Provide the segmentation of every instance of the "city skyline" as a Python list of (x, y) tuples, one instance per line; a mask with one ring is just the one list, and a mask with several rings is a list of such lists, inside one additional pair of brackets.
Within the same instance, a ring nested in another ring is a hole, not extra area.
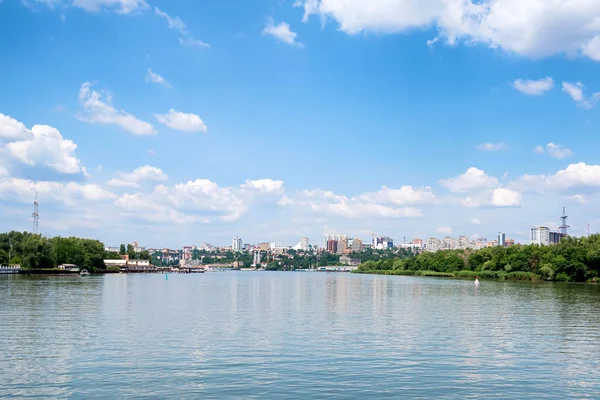
[[(583, 236), (600, 225), (600, 162), (595, 154), (598, 87), (594, 82), (600, 54), (600, 31), (592, 22), (600, 10), (595, 4), (558, 6), (529, 0), (506, 3), (504, 11), (473, 1), (463, 2), (457, 15), (438, 1), (424, 11), (401, 1), (373, 0), (374, 9), (364, 9), (366, 3), (345, 0), (210, 2), (152, 0), (77, 1), (7, 0), (0, 2), (0, 24), (3, 28), (0, 97), (0, 231), (33, 230), (32, 213), (38, 214), (41, 234), (97, 238), (109, 246), (135, 239), (149, 247), (177, 247), (187, 243), (230, 244), (236, 234), (251, 243), (270, 241), (296, 244), (301, 237), (316, 238), (341, 231), (368, 242), (373, 231), (396, 240), (452, 236), (497, 238), (498, 231), (521, 243), (529, 243), (532, 225), (559, 229), (558, 209), (567, 206), (572, 235)], [(557, 42), (547, 25), (559, 21), (569, 40)], [(513, 24), (504, 16), (518, 13), (524, 17)], [(37, 192), (38, 212), (33, 205)]]

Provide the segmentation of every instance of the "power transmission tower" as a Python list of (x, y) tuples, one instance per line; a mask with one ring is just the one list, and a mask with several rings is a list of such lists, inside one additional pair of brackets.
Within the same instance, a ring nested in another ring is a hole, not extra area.
[(36, 193), (34, 203), (34, 208), (32, 216), (33, 218), (33, 234), (38, 234), (39, 232), (39, 204), (37, 198), (37, 191)]

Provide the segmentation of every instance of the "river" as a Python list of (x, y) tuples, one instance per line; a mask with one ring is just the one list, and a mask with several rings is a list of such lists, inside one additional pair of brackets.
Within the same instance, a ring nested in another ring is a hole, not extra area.
[(370, 398), (495, 398), (512, 399), (535, 398), (600, 398), (600, 286), (536, 283), (482, 282), (478, 289), (471, 281), (395, 276), (377, 276), (308, 272), (218, 272), (195, 275), (117, 275), (82, 277), (46, 277), (0, 276), (0, 397), (29, 398), (260, 398)]

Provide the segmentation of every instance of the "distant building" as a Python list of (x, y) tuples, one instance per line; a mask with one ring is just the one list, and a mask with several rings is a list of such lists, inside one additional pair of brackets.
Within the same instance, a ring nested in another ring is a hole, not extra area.
[(550, 232), (549, 239), (550, 244), (558, 244), (561, 240), (562, 238), (567, 236), (567, 235), (560, 232)]
[(241, 238), (237, 236), (232, 239), (232, 250), (238, 252), (243, 250), (243, 242)]
[(515, 240), (513, 239), (507, 238), (505, 242), (506, 247), (510, 247), (515, 245)]
[(262, 242), (257, 245), (260, 250), (263, 251), (268, 251), (270, 247), (270, 243), (268, 242)]
[(431, 252), (435, 252), (441, 249), (440, 241), (436, 238), (429, 238), (426, 245), (426, 251)]
[(424, 243), (422, 239), (413, 239), (412, 242), (412, 244), (423, 247)]
[(490, 241), (486, 243), (486, 246), (489, 247), (494, 247), (498, 246), (498, 242), (495, 240), (494, 241)]
[(141, 252), (145, 250), (145, 248), (140, 246), (139, 245), (137, 241), (132, 241), (134, 242), (130, 243), (132, 245), (134, 252)]
[(357, 258), (353, 258), (347, 255), (344, 255), (340, 257), (340, 264), (342, 264), (350, 266), (357, 266), (360, 264), (361, 260)]
[(501, 247), (505, 247), (506, 245), (506, 237), (505, 233), (500, 232), (498, 233), (497, 246)]
[(394, 245), (393, 243), (393, 239), (383, 236), (373, 236), (373, 238), (372, 245), (374, 249), (382, 250), (387, 249), (393, 249)]
[(338, 241), (336, 240), (327, 240), (326, 244), (326, 248), (328, 252), (333, 253), (337, 253), (338, 247)]
[(352, 240), (351, 249), (353, 252), (362, 252), (364, 248), (362, 240), (357, 238), (355, 238)]
[(455, 248), (455, 245), (454, 238), (450, 237), (446, 237), (442, 240), (441, 245), (441, 249), (444, 250), (451, 250)]
[(470, 247), (469, 239), (465, 236), (459, 236), (456, 241), (455, 243), (455, 247), (459, 249), (466, 249)]
[(299, 243), (292, 247), (292, 249), (302, 251), (308, 251), (309, 247), (309, 239), (307, 238), (301, 238)]

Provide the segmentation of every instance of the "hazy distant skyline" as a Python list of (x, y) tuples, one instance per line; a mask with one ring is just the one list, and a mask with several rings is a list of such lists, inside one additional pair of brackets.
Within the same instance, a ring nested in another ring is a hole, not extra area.
[(31, 230), (32, 201), (37, 190), (40, 203), (40, 230), (42, 234), (97, 238), (112, 246), (136, 240), (147, 247), (208, 243), (227, 246), (237, 234), (247, 243), (278, 241), (293, 245), (303, 236), (320, 245), (326, 233), (340, 233), (367, 239), (374, 232), (396, 240), (451, 236), (486, 237), (492, 241), (500, 230), (517, 241), (527, 242), (531, 225), (558, 226), (562, 207), (566, 205), (574, 236), (598, 231), (600, 188), (597, 129), (600, 86), (595, 77), (600, 57), (600, 3), (523, 0), (443, 1), (370, 0), (274, 0), (201, 2), (190, 0), (0, 0), (0, 75), (0, 230)]

